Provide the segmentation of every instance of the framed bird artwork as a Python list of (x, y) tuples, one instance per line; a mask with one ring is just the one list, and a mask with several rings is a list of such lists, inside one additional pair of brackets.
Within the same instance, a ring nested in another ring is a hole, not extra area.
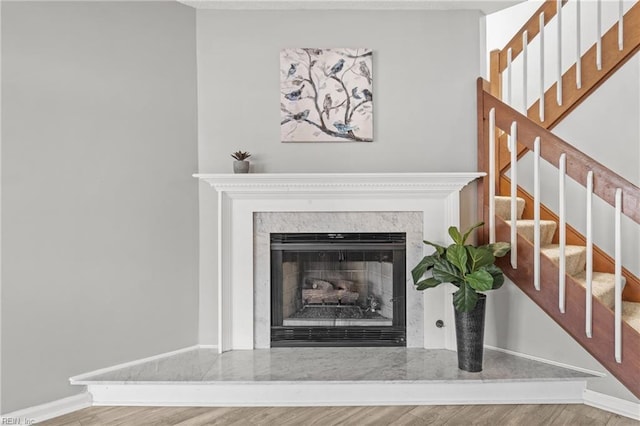
[(280, 52), (280, 89), (281, 121), (280, 125), (282, 142), (373, 142), (373, 97), (372, 50), (365, 48), (286, 48)]

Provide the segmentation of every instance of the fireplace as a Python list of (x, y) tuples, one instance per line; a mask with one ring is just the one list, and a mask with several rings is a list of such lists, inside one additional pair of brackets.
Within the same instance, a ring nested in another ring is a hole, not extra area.
[(410, 269), (426, 254), (423, 240), (445, 241), (449, 238), (446, 231), (449, 226), (460, 225), (460, 192), (465, 185), (483, 174), (470, 172), (447, 173), (259, 173), (242, 175), (224, 174), (195, 175), (217, 191), (217, 204), (210, 205), (212, 216), (204, 215), (202, 225), (210, 227), (217, 223), (217, 231), (203, 232), (199, 318), (201, 343), (215, 345), (220, 352), (231, 350), (262, 349), (271, 347), (271, 306), (270, 237), (271, 233), (330, 233), (339, 230), (344, 233), (399, 232), (406, 234), (405, 301), (406, 348), (455, 348), (455, 336), (451, 327), (436, 327), (439, 319), (452, 324), (451, 289), (443, 286), (430, 290), (428, 297), (415, 289), (409, 277)]
[(296, 346), (406, 346), (405, 282), (406, 260), (406, 234), (397, 232), (369, 233), (272, 233), (270, 238), (271, 258), (271, 347)]

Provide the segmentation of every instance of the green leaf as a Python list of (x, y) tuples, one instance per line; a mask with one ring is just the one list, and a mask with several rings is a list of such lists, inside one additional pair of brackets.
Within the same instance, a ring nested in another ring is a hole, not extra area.
[(447, 260), (457, 267), (461, 272), (463, 276), (466, 273), (467, 257), (467, 252), (464, 246), (456, 245), (452, 245), (447, 248), (446, 254)]
[(425, 240), (423, 242), (428, 245), (433, 246), (436, 250), (438, 254), (440, 256), (444, 254), (446, 250), (446, 248), (442, 246), (432, 242)]
[(430, 288), (431, 288), (435, 287), (443, 283), (432, 277), (429, 278), (421, 281), (417, 283), (416, 284), (416, 289), (420, 291)]
[(492, 289), (497, 289), (501, 287), (503, 285), (504, 281), (504, 275), (501, 269), (495, 265), (491, 264), (493, 265), (488, 265), (483, 268), (485, 270), (489, 273), (490, 273), (493, 278), (493, 282)]
[(437, 259), (434, 265), (433, 270), (433, 277), (440, 281), (440, 282), (459, 283), (463, 282), (464, 279), (459, 270), (452, 263), (445, 259)]
[(485, 247), (481, 247), (465, 246), (468, 253), (468, 261), (469, 271), (474, 272), (478, 270), (482, 267), (487, 265), (494, 264), (495, 258), (491, 251)]
[(467, 239), (473, 230), (480, 227), (484, 225), (484, 222), (480, 222), (470, 227), (464, 234), (462, 238), (462, 244), (465, 244)]
[(448, 228), (448, 232), (453, 241), (458, 245), (462, 245), (464, 244), (462, 238), (462, 237), (459, 231), (456, 226), (452, 226)]
[(478, 296), (474, 289), (467, 284), (463, 283), (453, 297), (453, 301), (455, 309), (460, 312), (468, 312), (472, 310), (476, 305), (478, 298)]
[(465, 276), (465, 281), (469, 286), (478, 291), (487, 291), (492, 289), (493, 283), (493, 278), (491, 274), (485, 270), (479, 270)]
[(505, 242), (499, 242), (495, 243), (482, 246), (480, 247), (489, 249), (493, 254), (496, 257), (502, 257), (507, 254), (510, 250), (511, 249), (510, 244), (511, 243)]
[(439, 257), (435, 255), (429, 255), (431, 256), (426, 256), (414, 267), (412, 271), (411, 271), (414, 283), (417, 285), (417, 283), (427, 270), (431, 269), (436, 261)]

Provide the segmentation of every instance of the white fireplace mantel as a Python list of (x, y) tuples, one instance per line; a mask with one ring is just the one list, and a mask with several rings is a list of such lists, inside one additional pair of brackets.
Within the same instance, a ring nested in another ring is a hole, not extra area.
[(239, 174), (194, 174), (193, 176), (207, 182), (219, 192), (261, 192), (265, 193), (296, 192), (339, 191), (343, 192), (396, 191), (445, 192), (458, 191), (472, 181), (486, 174), (476, 172), (449, 172), (445, 173), (287, 173)]
[[(447, 228), (452, 225), (460, 226), (460, 192), (467, 184), (484, 175), (476, 172), (446, 173), (309, 173), (197, 174), (193, 176), (212, 186), (218, 193), (217, 219), (218, 227), (218, 272), (217, 283), (218, 303), (218, 348), (220, 352), (235, 349), (252, 349), (256, 347), (254, 335), (264, 324), (260, 324), (263, 312), (254, 310), (254, 288), (259, 280), (261, 286), (268, 277), (255, 277), (254, 214), (264, 212), (422, 212), (423, 239), (443, 242), (447, 240)], [(421, 324), (434, 324), (437, 319), (449, 317), (450, 294), (443, 289), (430, 289), (430, 295), (420, 306)], [(444, 329), (424, 328), (424, 338), (416, 340), (420, 346), (431, 348), (452, 347), (451, 336)]]

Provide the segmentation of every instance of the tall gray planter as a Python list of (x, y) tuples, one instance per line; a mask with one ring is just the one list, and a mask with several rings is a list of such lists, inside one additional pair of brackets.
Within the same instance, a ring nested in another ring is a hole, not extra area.
[(478, 372), (482, 371), (483, 359), (483, 349), (485, 318), (486, 304), (486, 295), (478, 294), (479, 298), (474, 309), (469, 312), (458, 312), (454, 307), (455, 315), (455, 321), (458, 361), (459, 369), (470, 372)]

